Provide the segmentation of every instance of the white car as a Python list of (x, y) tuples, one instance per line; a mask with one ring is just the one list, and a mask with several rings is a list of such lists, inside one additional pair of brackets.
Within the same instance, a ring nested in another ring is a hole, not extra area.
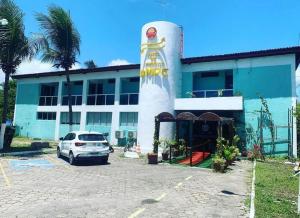
[(62, 156), (69, 158), (69, 164), (74, 165), (78, 159), (90, 158), (97, 159), (101, 160), (102, 163), (107, 163), (110, 151), (109, 144), (103, 134), (96, 132), (78, 131), (74, 131), (69, 133), (64, 137), (60, 138), (60, 141), (57, 148), (57, 157), (59, 158)]

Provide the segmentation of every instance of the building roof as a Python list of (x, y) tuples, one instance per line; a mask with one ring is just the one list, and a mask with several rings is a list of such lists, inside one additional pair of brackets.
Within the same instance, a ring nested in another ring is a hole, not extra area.
[[(290, 47), (271, 49), (255, 51), (235, 53), (218, 55), (202, 56), (198, 57), (182, 58), (181, 60), (182, 64), (189, 64), (205, 62), (219, 61), (240, 59), (260, 57), (271, 56), (281, 55), (292, 54), (300, 55), (300, 46), (293, 46), (295, 47)], [(131, 64), (129, 65), (121, 65), (115, 66), (99, 67), (92, 69), (78, 69), (69, 71), (70, 75), (79, 74), (96, 73), (101, 72), (114, 71), (129, 70), (136, 69), (136, 70), (140, 69), (140, 64)], [(12, 76), (13, 79), (34, 78), (54, 76), (61, 76), (65, 75), (65, 71), (55, 71), (53, 72), (34, 73), (26, 74), (17, 74)]]
[(295, 47), (290, 47), (271, 49), (255, 51), (244, 52), (227, 54), (206, 56), (196, 57), (186, 58), (182, 59), (182, 63), (185, 64), (189, 64), (203, 62), (219, 61), (237, 59), (253, 58), (257, 57), (274, 56), (278, 55), (295, 54), (300, 54), (300, 46), (293, 46)]

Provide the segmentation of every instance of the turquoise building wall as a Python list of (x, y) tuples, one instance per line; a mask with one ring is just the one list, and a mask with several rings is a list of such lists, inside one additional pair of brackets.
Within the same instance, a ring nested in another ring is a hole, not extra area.
[[(245, 68), (237, 68), (233, 69), (233, 88), (234, 96), (243, 96), (243, 111), (234, 111), (233, 113), (236, 123), (236, 129), (238, 134), (241, 138), (244, 145), (248, 149), (252, 149), (254, 144), (258, 142), (259, 131), (258, 126), (260, 119), (260, 112), (262, 104), (260, 96), (266, 100), (273, 119), (274, 125), (283, 126), (288, 126), (288, 111), (292, 106), (292, 82), (291, 73), (293, 69), (291, 65), (279, 65), (277, 66), (269, 66)], [(182, 82), (181, 97), (191, 97), (191, 95), (186, 93), (193, 91), (193, 87), (199, 90), (203, 89), (224, 88), (225, 82), (225, 71), (220, 71), (219, 77), (201, 78), (195, 78), (193, 72), (183, 72), (182, 77)], [(275, 140), (276, 144), (275, 154), (286, 154), (288, 150), (288, 145), (286, 141), (288, 138), (288, 128), (278, 128)], [(267, 127), (268, 121), (264, 119), (263, 122), (265, 124), (263, 131), (264, 142), (271, 142), (271, 133), (269, 128)], [(265, 145), (265, 152), (271, 152), (271, 145)], [(204, 78), (208, 82), (206, 85), (201, 82)]]
[(182, 75), (182, 81), (181, 92), (179, 92), (179, 96), (176, 97), (178, 98), (188, 98), (192, 96), (189, 93), (192, 91), (193, 87), (193, 72), (183, 72)]
[[(129, 139), (128, 136), (128, 131), (137, 131), (137, 127), (138, 121), (137, 119), (135, 120), (136, 119), (131, 120), (134, 122), (130, 122), (130, 125), (124, 123), (128, 123), (124, 121), (123, 121), (121, 116), (120, 114), (119, 129), (119, 130), (124, 131), (125, 137), (126, 138), (118, 139), (118, 145), (121, 146), (125, 146)], [(138, 112), (122, 112), (125, 113), (130, 113), (130, 114), (134, 116), (138, 117)]]
[(55, 120), (37, 120), (37, 109), (39, 100), (40, 86), (39, 84), (34, 83), (32, 84), (17, 84), (17, 90), (15, 114), (15, 124), (17, 127), (17, 134), (21, 136), (35, 138), (54, 139), (55, 125)]
[[(60, 124), (59, 129), (59, 137), (63, 137), (67, 135), (68, 132), (69, 134), (69, 125), (67, 124)], [(79, 131), (80, 129), (80, 125), (76, 124), (73, 124), (72, 126), (72, 130), (75, 131)]]
[[(244, 109), (242, 113), (238, 114), (236, 118), (238, 127), (237, 129), (248, 149), (251, 149), (256, 142), (259, 135), (258, 123), (260, 122), (260, 111), (262, 107), (262, 103), (259, 96), (263, 97), (267, 101), (270, 112), (271, 112), (274, 125), (284, 126), (288, 126), (288, 111), (292, 106), (292, 90), (291, 65), (280, 65), (278, 66), (244, 68), (234, 69), (233, 76), (233, 86), (235, 95), (242, 95), (244, 99)], [(278, 154), (286, 154), (288, 150), (288, 144), (282, 141), (288, 139), (288, 128), (278, 128), (277, 135), (275, 152)], [(263, 123), (265, 126), (263, 129), (264, 142), (271, 142), (270, 128), (266, 127), (269, 123), (267, 119), (263, 119)], [(271, 152), (271, 145), (265, 145), (265, 152)]]

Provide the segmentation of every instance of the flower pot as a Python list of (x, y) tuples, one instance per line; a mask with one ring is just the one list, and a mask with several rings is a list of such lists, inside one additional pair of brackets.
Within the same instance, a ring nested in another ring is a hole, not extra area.
[(162, 160), (166, 161), (167, 159), (168, 161), (169, 157), (168, 153), (162, 153)]
[(158, 155), (153, 153), (154, 154), (148, 154), (148, 164), (157, 164), (158, 162)]
[(174, 150), (173, 155), (174, 157), (178, 157), (180, 154), (179, 150)]
[(224, 173), (226, 168), (226, 165), (224, 164), (214, 163), (213, 162), (212, 167), (216, 172), (219, 172)]

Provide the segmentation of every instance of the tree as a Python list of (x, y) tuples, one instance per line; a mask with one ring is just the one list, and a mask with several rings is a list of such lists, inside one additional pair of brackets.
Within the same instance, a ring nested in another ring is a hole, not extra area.
[(54, 67), (59, 68), (63, 68), (66, 74), (67, 88), (68, 97), (69, 115), (69, 127), (71, 132), (73, 123), (72, 108), (71, 83), (70, 79), (69, 70), (76, 62), (76, 56), (80, 54), (80, 36), (71, 18), (69, 13), (62, 8), (57, 6), (49, 6), (48, 9), (48, 15), (40, 13), (36, 13), (36, 18), (43, 32), (36, 40), (36, 47), (38, 51), (42, 51), (42, 62), (48, 62), (52, 63)]
[(8, 102), (9, 80), (10, 76), (15, 73), (17, 68), (22, 61), (33, 56), (34, 50), (28, 38), (26, 37), (24, 32), (25, 28), (23, 23), (23, 19), (24, 15), (18, 6), (11, 0), (0, 0), (0, 13), (1, 19), (5, 19), (7, 22), (6, 28), (1, 32), (0, 43), (0, 67), (5, 74), (5, 78), (3, 92), (3, 105), (2, 118), (0, 148), (1, 149), (3, 142), (3, 138), (5, 129), (5, 125), (7, 117), (8, 107)]
[[(16, 81), (14, 80), (9, 80), (9, 84), (8, 99), (8, 108), (7, 119), (9, 120), (13, 120), (14, 116), (15, 99), (16, 95)], [(3, 109), (3, 89), (1, 89), (0, 92), (0, 113), (2, 113)], [(2, 86), (4, 87), (4, 82)]]
[(84, 61), (84, 65), (89, 69), (93, 69), (98, 67), (97, 66), (93, 60), (89, 60), (85, 62)]

